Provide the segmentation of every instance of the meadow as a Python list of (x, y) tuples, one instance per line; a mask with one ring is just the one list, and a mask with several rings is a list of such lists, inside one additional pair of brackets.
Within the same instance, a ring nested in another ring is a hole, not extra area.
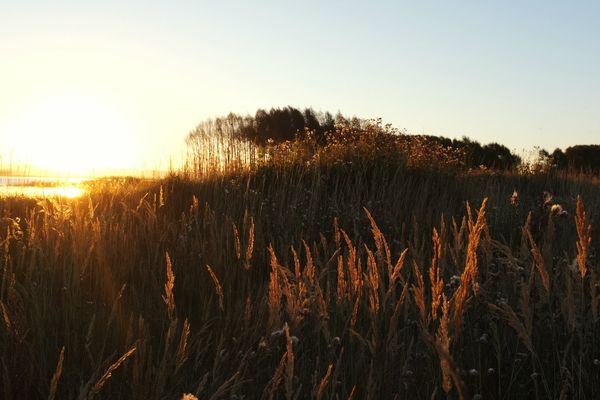
[(405, 158), (393, 157), (381, 136), (351, 140), (347, 136), (324, 151), (305, 153), (310, 139), (274, 146), (261, 163), (240, 165), (238, 156), (209, 161), (197, 156), (191, 167), (154, 182), (123, 177), (86, 182), (87, 194), (77, 198), (1, 197), (0, 264), (0, 397), (7, 399), (181, 399), (453, 399), (592, 399), (600, 397), (600, 264), (596, 252), (599, 242), (600, 187), (593, 177), (571, 173), (462, 170), (444, 150), (413, 147)]

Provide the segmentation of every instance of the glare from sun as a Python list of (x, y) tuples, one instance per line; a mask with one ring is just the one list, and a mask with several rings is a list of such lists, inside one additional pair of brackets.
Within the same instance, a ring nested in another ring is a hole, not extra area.
[(8, 134), (13, 144), (15, 154), (23, 161), (30, 164), (33, 168), (47, 171), (51, 173), (79, 176), (88, 176), (109, 171), (123, 170), (135, 168), (139, 155), (137, 149), (137, 132), (132, 122), (116, 108), (104, 99), (76, 93), (49, 96), (31, 104), (20, 112), (8, 129)]
[(75, 198), (81, 196), (84, 192), (85, 191), (81, 188), (76, 187), (72, 186), (68, 186), (64, 187), (60, 187), (56, 189), (56, 195), (62, 196), (68, 198)]

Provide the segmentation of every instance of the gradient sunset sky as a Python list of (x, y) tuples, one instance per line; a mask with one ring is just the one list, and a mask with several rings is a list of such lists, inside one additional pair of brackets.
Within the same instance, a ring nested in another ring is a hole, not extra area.
[(485, 143), (495, 141), (517, 150), (538, 145), (549, 150), (574, 144), (600, 144), (600, 1), (305, 1), (301, 2), (273, 1), (22, 1), (5, 1), (0, 7), (0, 155), (4, 161), (11, 159), (81, 173), (106, 169), (166, 168), (169, 159), (182, 155), (185, 137), (201, 120), (231, 112), (253, 114), (257, 108), (293, 106), (371, 118), (379, 117), (408, 132), (457, 137), (465, 135)]

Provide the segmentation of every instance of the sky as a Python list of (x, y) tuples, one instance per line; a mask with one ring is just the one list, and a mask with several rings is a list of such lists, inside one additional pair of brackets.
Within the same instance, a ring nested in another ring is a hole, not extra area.
[(80, 174), (109, 170), (146, 170), (166, 168), (185, 153), (185, 137), (201, 120), (230, 113), (253, 114), (259, 108), (293, 106), (367, 118), (380, 118), (407, 132), (459, 138), (466, 136), (484, 143), (499, 142), (516, 151), (537, 146), (551, 150), (578, 144), (600, 144), (600, 2), (596, 1), (320, 1), (88, 1), (1, 1), (0, 8), (0, 164), (21, 162)]

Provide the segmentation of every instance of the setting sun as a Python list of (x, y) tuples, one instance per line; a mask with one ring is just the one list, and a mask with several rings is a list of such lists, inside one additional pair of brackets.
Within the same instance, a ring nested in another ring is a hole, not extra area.
[(84, 176), (96, 174), (109, 170), (127, 170), (135, 167), (134, 163), (138, 160), (137, 147), (135, 141), (137, 134), (135, 126), (126, 116), (104, 99), (85, 94), (75, 93), (62, 93), (48, 96), (33, 102), (26, 108), (19, 111), (8, 128), (9, 136), (23, 161), (37, 170), (53, 173)]

